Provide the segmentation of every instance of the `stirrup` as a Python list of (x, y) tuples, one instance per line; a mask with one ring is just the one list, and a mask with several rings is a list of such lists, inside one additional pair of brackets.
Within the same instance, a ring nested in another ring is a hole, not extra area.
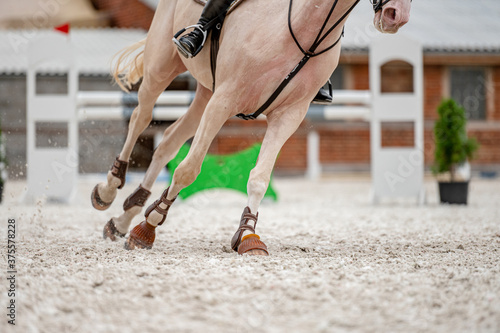
[(328, 84), (329, 96), (324, 95), (320, 94), (322, 88), (320, 88), (320, 89), (315, 97), (312, 102), (312, 104), (324, 105), (328, 105), (332, 104), (333, 95), (333, 91), (332, 86), (330, 78), (327, 83)]
[[(206, 41), (208, 35), (207, 31), (203, 29), (203, 26), (196, 24), (197, 25), (192, 25), (182, 29), (175, 34), (172, 40), (177, 47), (181, 54), (186, 58), (190, 58), (194, 57), (200, 52), (204, 45)], [(201, 44), (196, 51), (192, 54), (181, 44), (177, 38), (184, 33), (184, 32), (189, 29), (197, 29), (201, 31), (203, 35), (203, 40)]]

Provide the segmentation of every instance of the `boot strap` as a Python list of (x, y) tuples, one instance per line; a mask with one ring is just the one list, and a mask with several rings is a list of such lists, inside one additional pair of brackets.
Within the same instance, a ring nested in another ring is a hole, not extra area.
[[(158, 225), (162, 225), (164, 222), (168, 213), (170, 207), (173, 203), (177, 197), (176, 197), (172, 200), (168, 200), (167, 197), (169, 188), (167, 188), (163, 193), (160, 198), (148, 207), (145, 213), (146, 221), (152, 211), (154, 210), (160, 214), (163, 215), (162, 219)], [(160, 205), (162, 203), (168, 206), (166, 207), (168, 208), (161, 208)]]
[(120, 160), (119, 161), (119, 156), (117, 156), (111, 168), (111, 174), (116, 177), (120, 179), (121, 183), (119, 187), (117, 188), (120, 189), (124, 187), (126, 174), (128, 167), (128, 162)]

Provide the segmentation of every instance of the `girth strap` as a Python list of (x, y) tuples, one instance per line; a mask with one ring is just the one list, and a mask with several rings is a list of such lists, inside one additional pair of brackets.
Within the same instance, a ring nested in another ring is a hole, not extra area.
[(219, 50), (219, 46), (220, 38), (222, 27), (225, 17), (220, 18), (220, 19), (211, 31), (211, 37), (210, 54), (211, 70), (213, 82), (212, 85), (212, 92), (216, 91), (215, 90), (216, 78), (216, 72), (217, 58)]
[(237, 114), (236, 116), (242, 119), (247, 120), (253, 120), (255, 119), (270, 106), (283, 90), (293, 78), (307, 62), (311, 56), (309, 55), (305, 55), (289, 74), (285, 78), (278, 87), (263, 105), (255, 112), (251, 114), (246, 115), (242, 113)]
[(344, 32), (339, 37), (332, 45), (319, 52), (315, 53), (315, 52), (318, 47), (326, 38), (350, 13), (359, 2), (361, 0), (357, 0), (343, 15), (323, 36), (321, 36), (339, 0), (335, 0), (326, 19), (317, 36), (314, 42), (307, 52), (305, 51), (296, 38), (291, 25), (291, 16), (293, 0), (290, 1), (288, 16), (288, 27), (293, 39), (300, 50), (305, 55), (285, 78), (274, 92), (258, 110), (251, 114), (246, 115), (242, 113), (235, 115), (238, 117), (245, 120), (255, 119), (269, 107), (293, 78), (307, 62), (311, 58), (323, 54), (336, 46), (339, 42)]

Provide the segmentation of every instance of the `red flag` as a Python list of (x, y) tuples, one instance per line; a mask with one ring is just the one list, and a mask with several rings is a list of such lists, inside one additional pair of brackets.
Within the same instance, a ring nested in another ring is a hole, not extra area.
[(66, 34), (69, 34), (70, 25), (69, 23), (65, 23), (65, 24), (58, 26), (54, 28), (57, 31), (59, 31)]

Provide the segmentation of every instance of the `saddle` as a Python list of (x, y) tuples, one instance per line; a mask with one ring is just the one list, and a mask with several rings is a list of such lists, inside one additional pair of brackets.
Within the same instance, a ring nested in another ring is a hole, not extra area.
[[(231, 5), (228, 10), (226, 14), (226, 16), (230, 14), (235, 8), (241, 4), (244, 0), (235, 0)], [(205, 6), (207, 2), (207, 0), (193, 0), (194, 2), (203, 6)]]

